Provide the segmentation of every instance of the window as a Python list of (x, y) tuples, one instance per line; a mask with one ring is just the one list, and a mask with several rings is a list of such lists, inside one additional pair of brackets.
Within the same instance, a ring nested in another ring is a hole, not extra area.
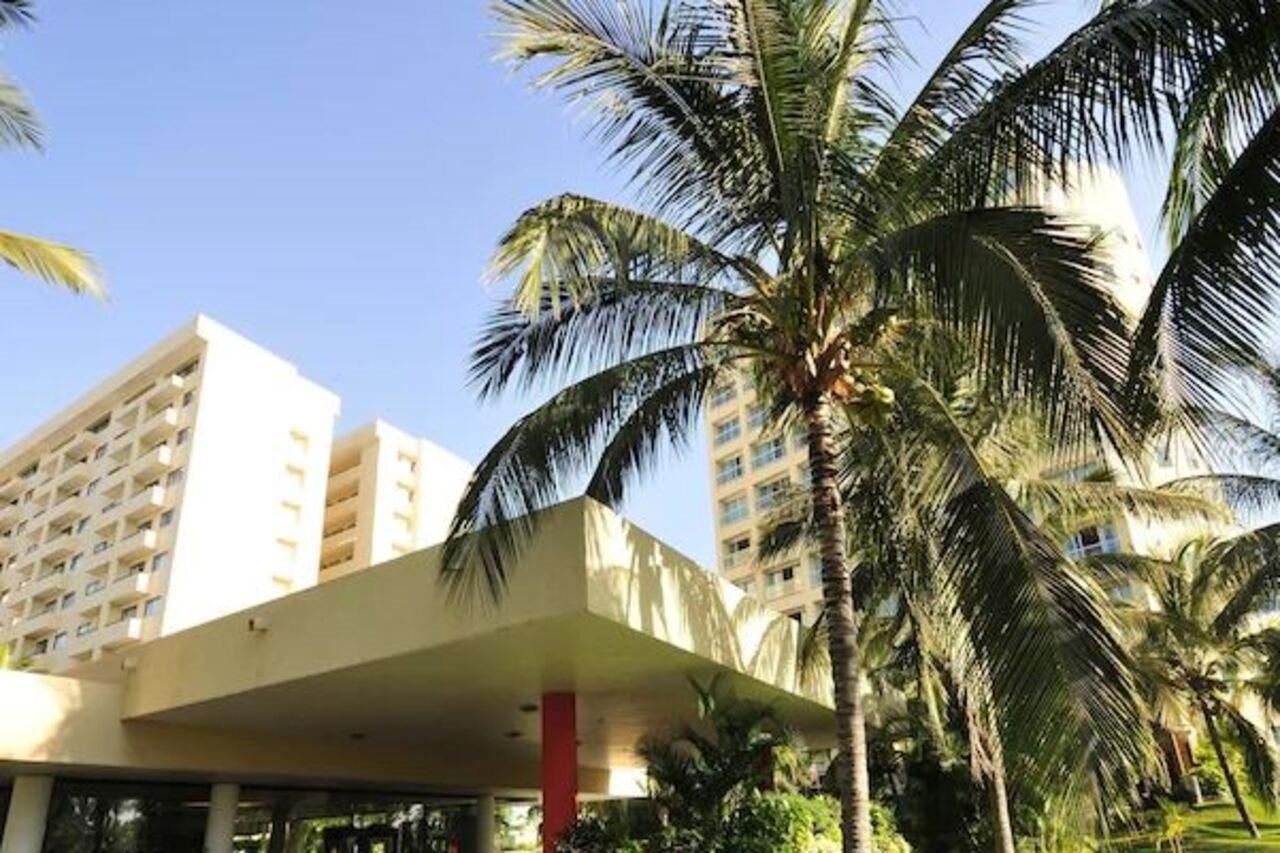
[(177, 432), (176, 437), (176, 446), (183, 446), (187, 441), (189, 437), (189, 428), (184, 427)]
[(821, 589), (822, 585), (822, 563), (821, 558), (817, 555), (811, 555), (808, 560), (808, 569), (809, 585), (815, 589)]
[(785, 476), (756, 485), (756, 509), (760, 512), (766, 512), (775, 508), (783, 501), (790, 486), (789, 477)]
[(763, 467), (783, 458), (786, 453), (785, 440), (781, 437), (775, 437), (755, 444), (752, 448), (752, 464), (753, 468)]
[(290, 465), (286, 467), (286, 475), (294, 486), (301, 489), (305, 485), (306, 475), (304, 469)]
[(64, 632), (59, 632), (53, 637), (52, 649), (56, 651), (65, 648), (67, 644), (68, 638), (67, 632), (63, 631)]
[(1082, 529), (1068, 539), (1065, 545), (1065, 549), (1069, 557), (1074, 560), (1078, 560), (1101, 554), (1107, 554), (1114, 553), (1120, 550), (1118, 535), (1114, 528), (1110, 525), (1092, 525)]
[(95, 461), (100, 459), (106, 454), (107, 450), (107, 445), (104, 444), (97, 447), (94, 452), (93, 457)]
[(80, 533), (84, 531), (88, 524), (89, 520), (88, 516), (83, 518), (79, 519), (76, 525), (75, 530), (76, 533)]
[(96, 630), (96, 624), (91, 621), (86, 621), (79, 624), (76, 629), (76, 637), (82, 637), (95, 632)]
[(71, 557), (68, 563), (68, 571), (73, 572), (77, 570), (83, 558), (83, 553), (78, 553)]
[(757, 403), (752, 405), (748, 408), (747, 415), (748, 429), (756, 431), (762, 429), (765, 423), (765, 409)]
[(57, 606), (58, 602), (58, 598), (53, 598), (43, 603), (39, 612), (39, 616), (53, 612)]
[(714, 434), (714, 442), (717, 446), (727, 443), (736, 439), (741, 435), (741, 426), (738, 418), (734, 417), (716, 423), (713, 428)]
[(184, 470), (180, 468), (168, 473), (165, 482), (167, 487), (172, 487), (181, 485), (184, 480)]
[(743, 476), (744, 468), (741, 455), (737, 455), (716, 461), (716, 484), (721, 485), (735, 481)]
[(173, 523), (174, 517), (174, 510), (171, 509), (166, 511), (160, 516), (159, 523), (159, 528), (164, 528), (169, 526)]
[(162, 570), (168, 568), (169, 564), (169, 552), (160, 552), (153, 557), (151, 564), (151, 569), (153, 572)]
[(733, 384), (718, 385), (712, 390), (711, 399), (711, 403), (712, 407), (719, 407), (725, 405), (736, 397), (736, 390)]
[(188, 378), (199, 366), (199, 359), (197, 358), (189, 362), (174, 372), (174, 376), (181, 378)]
[(93, 545), (92, 553), (97, 554), (103, 552), (113, 544), (112, 542), (105, 540), (100, 540)]
[(791, 591), (794, 582), (796, 566), (786, 566), (768, 571), (764, 574), (764, 587), (766, 596), (771, 598), (783, 595)]
[(123, 621), (137, 617), (138, 609), (136, 605), (131, 605), (120, 610), (119, 620)]
[(33, 650), (33, 654), (39, 655), (47, 652), (49, 643), (48, 639), (41, 639), (34, 644)]
[(105, 581), (100, 578), (95, 578), (86, 585), (84, 591), (86, 597), (91, 596), (101, 591), (105, 586)]
[(750, 578), (746, 578), (734, 581), (734, 584), (745, 593), (750, 594), (754, 591), (754, 579)]
[(145, 617), (153, 617), (158, 615), (162, 609), (163, 597), (156, 597), (146, 601), (143, 612)]
[(187, 408), (193, 403), (194, 399), (194, 392), (189, 391), (183, 394), (182, 403), (183, 408)]
[(721, 523), (725, 525), (733, 524), (744, 520), (748, 517), (749, 511), (747, 498), (744, 494), (720, 501), (720, 511)]
[(140, 575), (146, 572), (146, 562), (142, 561), (134, 564), (128, 568), (128, 575)]
[(73, 606), (76, 599), (76, 595), (75, 592), (68, 592), (62, 596), (60, 608), (62, 610), (66, 610)]
[(745, 535), (723, 541), (721, 545), (722, 565), (725, 569), (732, 568), (745, 562), (749, 557), (751, 546), (751, 538)]

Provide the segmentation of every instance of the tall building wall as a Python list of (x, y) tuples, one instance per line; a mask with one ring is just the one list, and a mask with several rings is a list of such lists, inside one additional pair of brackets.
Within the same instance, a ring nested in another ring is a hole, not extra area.
[[(291, 365), (205, 317), (197, 317), (0, 455), (0, 644), (10, 664), (39, 671), (59, 671), (315, 582), (325, 479), (337, 398), (300, 376)], [(293, 542), (297, 554), (285, 560), (281, 542)]]
[(470, 464), (429, 441), (408, 434), (384, 422), (378, 421), (341, 436), (334, 444), (327, 491), (323, 541), (320, 557), (320, 580), (326, 581), (443, 541), (458, 501), (472, 473)]

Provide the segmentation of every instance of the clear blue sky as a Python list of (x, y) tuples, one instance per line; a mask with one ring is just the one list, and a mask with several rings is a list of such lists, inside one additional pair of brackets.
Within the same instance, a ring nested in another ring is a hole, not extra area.
[[(496, 46), (482, 0), (384, 0), (366, 5), (326, 0), (123, 1), (43, 0), (35, 28), (6, 35), (1, 62), (31, 94), (45, 122), (49, 144), (45, 155), (5, 151), (0, 158), (6, 206), (0, 226), (72, 242), (93, 252), (107, 272), (114, 297), (107, 307), (76, 299), (0, 270), (0, 330), (7, 355), (0, 363), (0, 443), (10, 443), (197, 311), (209, 314), (298, 364), (305, 374), (342, 395), (342, 428), (380, 416), (475, 461), (529, 401), (479, 407), (463, 384), (466, 354), (485, 311), (498, 294), (481, 286), (480, 274), (497, 236), (529, 203), (564, 190), (623, 197), (623, 190), (560, 103), (530, 91), (492, 60)], [(706, 563), (713, 554), (710, 499), (701, 446), (661, 472), (627, 510), (650, 530)], [(923, 66), (938, 54), (981, 3), (921, 0), (901, 5), (924, 20), (903, 22), (903, 31)], [(1062, 0), (1035, 14), (1049, 33), (1080, 17), (1085, 2)], [(1155, 196), (1138, 189), (1140, 219), (1150, 222)], [(908, 73), (901, 86), (911, 90), (920, 75)]]

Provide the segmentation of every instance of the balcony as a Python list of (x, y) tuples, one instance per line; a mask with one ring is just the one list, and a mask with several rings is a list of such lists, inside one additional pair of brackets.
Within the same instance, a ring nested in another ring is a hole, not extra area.
[(67, 495), (56, 503), (49, 512), (47, 524), (53, 528), (61, 528), (69, 525), (84, 515), (90, 514), (85, 502), (85, 496), (81, 494)]
[(48, 612), (35, 615), (23, 621), (20, 625), (20, 632), (22, 636), (36, 637), (51, 633), (57, 628), (60, 620), (60, 612), (56, 609)]
[(98, 644), (105, 650), (112, 651), (139, 642), (142, 637), (142, 619), (137, 617), (131, 617), (116, 621), (105, 626), (97, 632)]
[(174, 452), (172, 448), (166, 445), (160, 445), (153, 448), (138, 459), (131, 469), (132, 475), (135, 481), (145, 481), (154, 480), (172, 468)]
[(359, 493), (357, 492), (327, 505), (325, 511), (326, 524), (331, 527), (340, 526), (340, 522), (345, 522), (354, 519), (359, 502)]
[(61, 593), (70, 589), (72, 585), (64, 570), (54, 572), (50, 572), (34, 579), (24, 593), (28, 597), (37, 597), (53, 593)]
[(158, 539), (157, 531), (149, 529), (135, 532), (118, 542), (114, 549), (114, 556), (123, 562), (147, 557), (154, 553)]
[(142, 572), (135, 572), (117, 579), (110, 584), (107, 589), (109, 602), (114, 605), (126, 604), (146, 598), (151, 594), (153, 577), (150, 573)]
[(72, 534), (64, 533), (56, 536), (39, 547), (35, 553), (35, 560), (40, 561), (54, 563), (71, 556), (77, 550), (78, 539)]
[(59, 449), (64, 456), (71, 458), (83, 457), (91, 452), (99, 443), (99, 436), (85, 431), (80, 431), (68, 442)]
[(139, 437), (143, 446), (149, 446), (170, 436), (176, 429), (179, 416), (178, 408), (170, 407), (149, 418), (142, 426), (139, 431)]
[(7, 557), (15, 553), (18, 547), (16, 536), (10, 532), (4, 535), (0, 535), (0, 557)]
[(0, 482), (0, 503), (6, 503), (15, 500), (21, 496), (24, 490), (24, 482), (19, 476), (12, 476), (5, 480)]
[(182, 376), (171, 375), (158, 381), (155, 390), (147, 399), (147, 405), (152, 408), (166, 407), (177, 399), (184, 392), (186, 385), (186, 381)]
[(56, 481), (55, 492), (76, 490), (85, 485), (92, 477), (91, 465), (86, 459), (74, 463), (64, 469)]
[(20, 506), (16, 502), (12, 503), (6, 503), (0, 506), (0, 525), (7, 526), (17, 521), (21, 514)]
[(131, 522), (137, 523), (153, 516), (163, 508), (166, 494), (165, 488), (161, 486), (151, 486), (134, 495), (124, 502), (123, 509), (125, 518)]
[(68, 652), (70, 656), (76, 656), (84, 654), (95, 648), (98, 642), (98, 630), (96, 628), (86, 633), (72, 636), (69, 642)]

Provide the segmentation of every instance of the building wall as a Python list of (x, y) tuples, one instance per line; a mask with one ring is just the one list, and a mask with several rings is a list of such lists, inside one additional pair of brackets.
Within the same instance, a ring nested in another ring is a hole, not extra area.
[[(0, 645), (11, 666), (55, 672), (314, 582), (324, 485), (337, 398), (300, 377), (293, 366), (208, 319), (197, 317), (0, 455)], [(286, 564), (280, 560), (281, 539), (296, 541), (297, 557)], [(302, 485), (292, 494), (286, 465), (302, 470)], [(293, 500), (298, 512), (284, 513), (281, 501)], [(295, 446), (293, 433), (308, 437), (306, 448)]]
[(170, 633), (316, 583), (329, 451), (339, 403), (334, 395), (300, 377), (295, 367), (240, 337), (221, 334), (211, 337), (205, 361), (205, 376), (196, 410), (190, 462), (175, 544), (175, 565), (162, 624), (163, 633)]
[(472, 473), (470, 464), (426, 440), (408, 434), (384, 422), (377, 421), (342, 436), (334, 442), (327, 491), (323, 541), (319, 561), (321, 581), (329, 580), (443, 541), (459, 499)]

